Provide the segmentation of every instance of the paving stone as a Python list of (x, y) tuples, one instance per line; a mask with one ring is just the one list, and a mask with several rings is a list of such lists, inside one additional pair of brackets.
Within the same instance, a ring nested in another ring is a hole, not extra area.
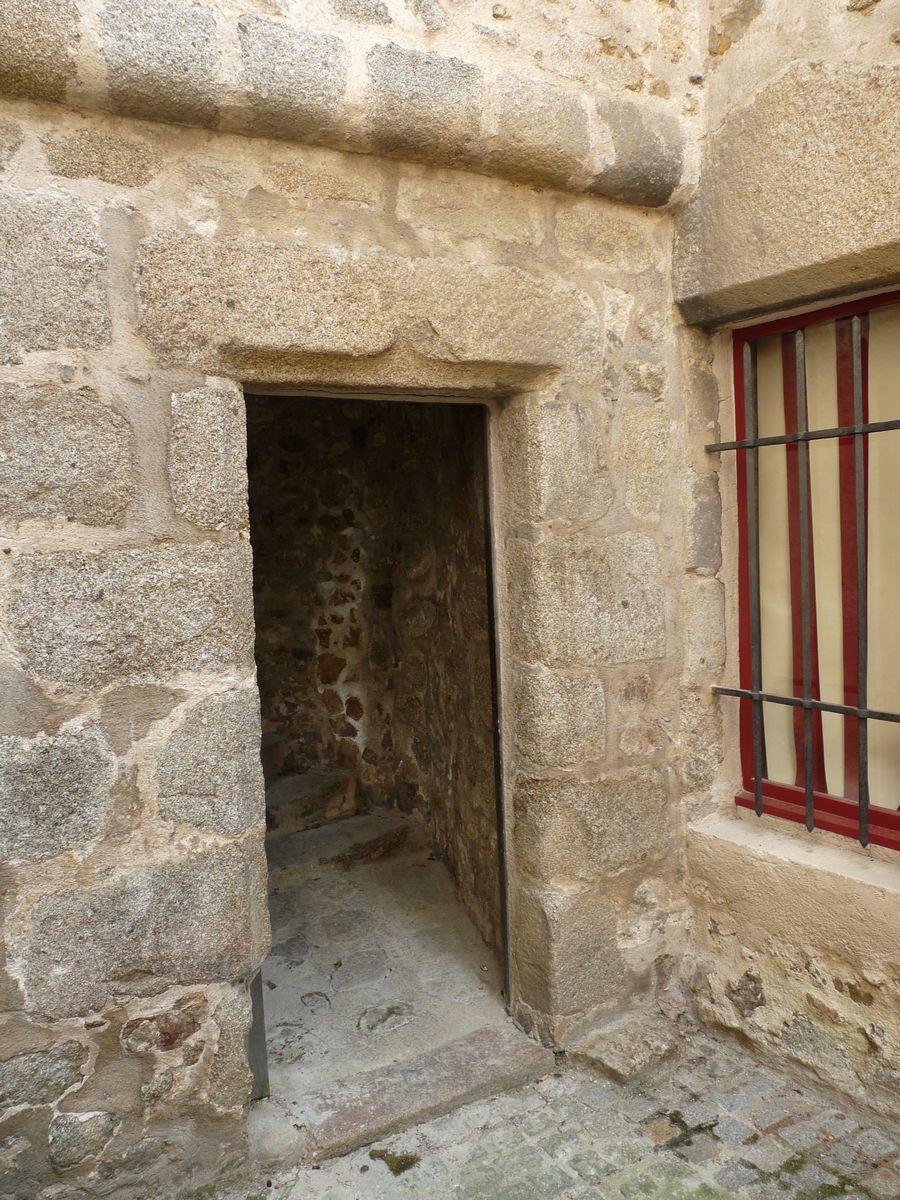
[(792, 1150), (782, 1142), (770, 1135), (749, 1146), (742, 1147), (740, 1154), (742, 1160), (765, 1172), (773, 1172), (779, 1170), (792, 1156)]
[(862, 1177), (860, 1182), (876, 1200), (896, 1200), (900, 1193), (900, 1174), (887, 1167), (881, 1167), (875, 1171)]
[(756, 1131), (748, 1124), (731, 1117), (726, 1117), (717, 1121), (715, 1128), (715, 1134), (726, 1146), (735, 1147), (743, 1145)]
[(873, 1160), (883, 1159), (896, 1152), (896, 1143), (885, 1137), (876, 1129), (868, 1129), (857, 1135), (853, 1140), (853, 1145), (864, 1155)]

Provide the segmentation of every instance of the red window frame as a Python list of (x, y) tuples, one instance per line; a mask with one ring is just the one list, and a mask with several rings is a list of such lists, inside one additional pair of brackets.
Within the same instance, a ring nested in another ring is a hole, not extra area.
[[(811, 714), (812, 773), (812, 823), (815, 828), (869, 843), (900, 850), (900, 812), (868, 804), (868, 830), (861, 830), (858, 785), (860, 718), (845, 715), (845, 796), (833, 795), (824, 790), (821, 712)], [(863, 340), (867, 330), (865, 315), (877, 308), (900, 303), (899, 290), (737, 329), (733, 334), (734, 397), (736, 421), (735, 441), (747, 439), (745, 412), (745, 347), (759, 338), (776, 334), (790, 334), (817, 324), (860, 316)], [(837, 702), (856, 706), (855, 593), (848, 585), (856, 559), (856, 523), (854, 501), (854, 436), (839, 438), (842, 587), (844, 598), (844, 661), (845, 695)], [(739, 654), (741, 691), (752, 692), (752, 653), (747, 451), (737, 448), (736, 455), (739, 549)], [(761, 778), (761, 809), (766, 814), (810, 826), (805, 780), (805, 755), (801, 758), (804, 710), (794, 709), (798, 778), (793, 785)], [(797, 443), (786, 446), (791, 556), (791, 603), (794, 656), (794, 694), (803, 697), (798, 678), (800, 604), (796, 566), (800, 529), (798, 497)], [(753, 700), (743, 695), (739, 700), (742, 786), (734, 798), (737, 806), (759, 810), (754, 764)], [(847, 334), (848, 324), (837, 331), (838, 426), (853, 425)], [(786, 433), (796, 432), (796, 393), (790, 381), (793, 376), (789, 339), (785, 339), (783, 350), (785, 381)], [(863, 421), (867, 421), (867, 347), (862, 354)], [(811, 604), (810, 637), (813, 648), (816, 643), (815, 604)], [(813, 699), (820, 700), (814, 668), (809, 692)], [(866, 475), (868, 434), (863, 439)], [(735, 695), (734, 689), (721, 688), (716, 691)], [(712, 449), (732, 447), (722, 443)]]

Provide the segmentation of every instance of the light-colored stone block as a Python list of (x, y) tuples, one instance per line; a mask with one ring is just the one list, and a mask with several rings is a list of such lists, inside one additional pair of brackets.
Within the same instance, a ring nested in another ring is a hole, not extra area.
[(61, 517), (88, 525), (121, 525), (134, 491), (132, 467), (131, 432), (125, 419), (90, 389), (69, 390), (55, 386), (27, 388), (0, 386), (0, 525), (31, 519)]
[(659, 207), (667, 203), (681, 182), (684, 165), (685, 145), (685, 132), (681, 123), (670, 113), (616, 97), (608, 96), (597, 99), (597, 113), (609, 129), (614, 148), (614, 160), (594, 176), (588, 190), (625, 203), (650, 207)]
[(167, 741), (161, 753), (158, 768), (157, 812), (161, 819), (223, 834), (240, 834), (253, 825), (262, 825), (266, 817), (260, 749), (260, 717), (257, 691), (244, 689), (210, 696), (187, 708), (181, 722)]
[(896, 64), (873, 66), (798, 62), (756, 91), (748, 103), (734, 107), (707, 137), (699, 187), (679, 219), (675, 271), (676, 297), (688, 322), (722, 321), (742, 314), (799, 304), (807, 298), (895, 283), (900, 271), (900, 234), (894, 185), (900, 171), (900, 143), (894, 133), (900, 123), (900, 68)]
[(664, 598), (658, 547), (652, 539), (636, 532), (600, 536), (580, 530), (566, 537), (551, 537), (536, 543), (517, 538), (507, 543), (507, 569), (511, 606), (518, 616), (512, 630), (515, 651), (523, 661), (560, 667), (632, 662), (664, 657), (666, 649)]
[(54, 174), (69, 178), (96, 178), (111, 184), (128, 187), (144, 187), (162, 168), (162, 158), (148, 143), (95, 128), (87, 128), (70, 133), (56, 133), (48, 135), (43, 139), (44, 150), (50, 169)]
[(208, 125), (216, 117), (220, 93), (220, 53), (215, 17), (207, 7), (182, 0), (155, 0), (151, 6), (140, 0), (107, 0), (101, 11), (102, 47), (105, 60), (110, 101), (115, 108), (138, 116), (178, 123)]
[(241, 122), (258, 132), (315, 141), (333, 129), (347, 79), (348, 50), (340, 39), (330, 34), (296, 28), (292, 25), (244, 13), (237, 22), (242, 54), (241, 75), (249, 110)]
[(0, 363), (14, 360), (22, 351), (51, 350), (60, 347), (97, 347), (107, 344), (110, 332), (105, 279), (107, 254), (97, 234), (94, 212), (83, 200), (62, 198), (21, 193), (6, 193), (0, 197), (0, 314)]
[(697, 685), (708, 682), (723, 671), (725, 658), (725, 596), (723, 584), (717, 579), (688, 576), (682, 582), (682, 621), (684, 654), (683, 675), (685, 683)]
[(639, 867), (649, 859), (663, 853), (669, 840), (668, 798), (665, 775), (656, 768), (639, 767), (608, 774), (596, 780), (519, 778), (514, 789), (514, 840), (516, 865), (534, 880), (590, 882)]
[(490, 90), (490, 105), (486, 118), (489, 131), (485, 139), (484, 160), (502, 175), (564, 187), (590, 176), (590, 147), (585, 102), (581, 93), (531, 77), (519, 75), (503, 75)]
[(0, 860), (35, 861), (53, 857), (68, 850), (81, 855), (102, 835), (111, 801), (111, 785), (115, 775), (115, 762), (107, 746), (95, 734), (63, 733), (52, 736), (43, 735), (35, 738), (0, 737)]
[(459, 173), (405, 173), (400, 179), (397, 198), (397, 215), (415, 231), (432, 230), (458, 238), (477, 238), (532, 245), (537, 244), (543, 235), (543, 208), (539, 197), (529, 189), (486, 178)]
[(98, 687), (115, 682), (151, 681), (186, 672), (248, 670), (253, 664), (253, 624), (250, 554), (246, 541), (226, 543), (166, 544), (151, 548), (95, 552), (62, 551), (16, 557), (8, 562), (10, 576), (4, 608), (10, 635), (25, 668), (44, 680), (60, 686)]
[(590, 671), (569, 674), (521, 665), (516, 672), (513, 717), (517, 749), (526, 761), (541, 765), (562, 767), (601, 761), (605, 756), (606, 730), (606, 702), (602, 680)]
[(514, 400), (503, 407), (495, 420), (501, 445), (505, 495), (509, 519), (514, 522), (541, 522), (563, 519), (581, 523), (602, 518), (612, 505), (613, 491), (608, 464), (608, 420), (604, 407), (596, 402), (582, 402)]
[(74, 75), (75, 67), (72, 48), (77, 41), (79, 14), (76, 0), (4, 0), (0, 32), (0, 94), (56, 101), (64, 99), (67, 85)]
[(462, 165), (468, 162), (478, 133), (481, 108), (482, 75), (479, 67), (456, 58), (424, 53), (392, 44), (374, 46), (367, 58), (369, 88), (368, 121), (370, 135), (378, 150), (394, 155), (449, 165)]
[(618, 468), (625, 474), (625, 503), (631, 513), (638, 518), (659, 518), (661, 511), (667, 483), (672, 474), (672, 424), (668, 412), (661, 406), (648, 407), (629, 407), (621, 410), (619, 427), (614, 454)]
[(176, 511), (204, 528), (244, 528), (248, 523), (246, 420), (242, 394), (238, 388), (200, 388), (184, 393), (173, 394), (171, 402), (171, 422), (168, 451), (169, 479)]
[(197, 849), (177, 861), (149, 863), (128, 869), (109, 882), (47, 893), (33, 905), (25, 926), (12, 939), (12, 955), (24, 984), (27, 1009), (56, 1019), (103, 1008), (112, 998), (155, 994), (172, 984), (237, 980), (251, 975), (268, 949), (269, 927), (266, 900), (266, 866), (262, 833), (241, 843), (213, 849)]

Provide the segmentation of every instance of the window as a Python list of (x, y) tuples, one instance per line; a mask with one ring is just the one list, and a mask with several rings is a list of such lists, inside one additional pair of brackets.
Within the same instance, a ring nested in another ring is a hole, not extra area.
[(740, 703), (742, 786), (736, 804), (871, 843), (900, 849), (900, 415), (900, 292), (736, 331), (734, 338), (736, 440), (709, 446), (710, 451), (736, 452), (739, 524), (740, 686), (715, 689)]

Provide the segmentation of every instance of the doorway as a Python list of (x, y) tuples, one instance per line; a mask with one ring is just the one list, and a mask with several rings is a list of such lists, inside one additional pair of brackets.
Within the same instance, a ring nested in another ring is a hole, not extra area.
[(356, 1096), (382, 1072), (403, 1070), (426, 1085), (432, 1058), (449, 1045), (480, 1044), (510, 1035), (504, 1006), (505, 904), (486, 446), (487, 408), (473, 404), (247, 395), (247, 430), (257, 663), (261, 703), (273, 946), (260, 978), (269, 1074), (270, 1114), (284, 1137), (317, 1126), (323, 1110), (340, 1109), (340, 1092)]

